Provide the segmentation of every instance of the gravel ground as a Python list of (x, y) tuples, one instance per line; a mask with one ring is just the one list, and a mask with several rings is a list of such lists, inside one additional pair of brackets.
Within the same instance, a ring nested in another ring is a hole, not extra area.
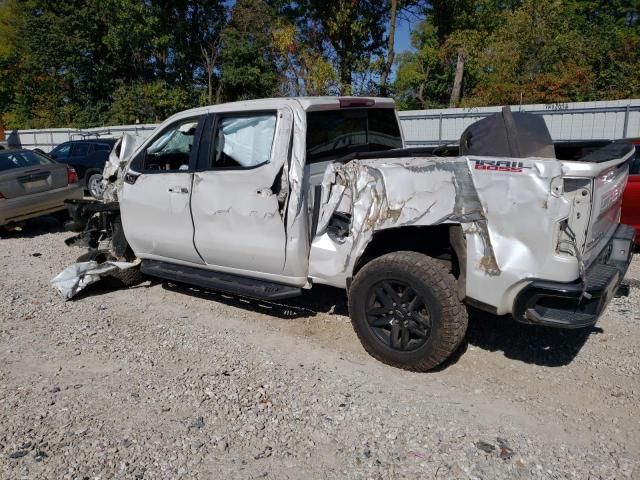
[(1, 293), (0, 308), (0, 477), (4, 479), (33, 478), (69, 479), (118, 478), (156, 479), (253, 478), (485, 478), (606, 479), (640, 478), (640, 391), (639, 342), (640, 256), (635, 258), (628, 275), (631, 297), (615, 299), (597, 327), (588, 332), (569, 332), (518, 325), (508, 319), (473, 313), (468, 338), (459, 355), (437, 372), (422, 374), (400, 371), (374, 361), (360, 346), (347, 318), (344, 293), (320, 287), (291, 302), (259, 302), (155, 282), (116, 292), (93, 287), (74, 301), (64, 302), (51, 287), (48, 281), (82, 252), (62, 244), (68, 234), (46, 218), (0, 238)]

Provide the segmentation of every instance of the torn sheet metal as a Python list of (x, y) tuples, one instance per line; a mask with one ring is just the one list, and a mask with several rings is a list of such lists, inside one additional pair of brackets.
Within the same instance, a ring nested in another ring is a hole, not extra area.
[[(472, 223), (485, 246), (483, 254), (489, 258), (485, 270), (492, 274), (498, 274), (499, 270), (492, 250), (490, 237), (484, 219), (484, 212), (473, 185), (465, 160), (433, 158), (419, 158), (361, 161), (356, 160), (345, 164), (332, 164), (327, 168), (322, 184), (322, 203), (319, 218), (316, 238), (313, 242), (310, 261), (310, 276), (328, 280), (335, 286), (345, 286), (346, 278), (351, 276), (355, 263), (370, 241), (375, 231), (405, 226), (436, 225), (443, 223)], [(335, 211), (350, 214), (352, 219), (349, 235), (343, 238), (335, 238), (326, 229)]]
[[(495, 166), (496, 158), (470, 157), (447, 158), (433, 157), (395, 159), (357, 160), (344, 164), (334, 164), (328, 167), (322, 183), (322, 203), (316, 236), (312, 244), (310, 258), (310, 277), (338, 287), (345, 287), (357, 261), (377, 231), (405, 226), (428, 226), (446, 223), (462, 225), (467, 247), (466, 291), (468, 296), (498, 308), (498, 313), (510, 311), (513, 296), (528, 278), (544, 278), (560, 281), (572, 281), (579, 277), (578, 265), (575, 258), (548, 254), (555, 251), (559, 222), (570, 216), (571, 204), (567, 199), (550, 188), (563, 175), (562, 164), (554, 159), (509, 159), (500, 161), (511, 166), (500, 169)], [(336, 211), (351, 215), (349, 235), (338, 237), (327, 228)]]
[(50, 281), (64, 299), (69, 300), (86, 287), (91, 284), (99, 281), (102, 277), (108, 273), (118, 269), (123, 270), (136, 267), (140, 264), (139, 260), (135, 262), (113, 262), (109, 261), (101, 263), (95, 261), (81, 262), (73, 264), (66, 268), (54, 278)]
[(103, 174), (102, 183), (104, 188), (104, 192), (102, 198), (105, 202), (118, 202), (118, 193), (124, 180), (124, 173), (129, 160), (136, 147), (136, 139), (130, 135), (126, 133), (116, 142), (110, 154), (103, 170)]

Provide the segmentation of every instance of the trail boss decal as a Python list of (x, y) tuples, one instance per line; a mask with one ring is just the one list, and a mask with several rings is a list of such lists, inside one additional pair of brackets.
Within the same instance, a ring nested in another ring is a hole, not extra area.
[(482, 160), (476, 159), (472, 161), (476, 164), (475, 165), (474, 169), (479, 170), (496, 171), (500, 172), (521, 173), (525, 169), (529, 169), (532, 167), (524, 165), (523, 161), (499, 160)]

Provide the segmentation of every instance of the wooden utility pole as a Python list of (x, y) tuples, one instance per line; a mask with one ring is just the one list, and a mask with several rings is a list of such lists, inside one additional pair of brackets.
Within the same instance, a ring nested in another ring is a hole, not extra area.
[(387, 57), (382, 69), (380, 80), (380, 91), (383, 96), (387, 94), (387, 83), (393, 64), (395, 56), (394, 47), (396, 24), (397, 7), (398, 1), (396, 0), (390, 0), (390, 11), (389, 34), (387, 48)]
[(466, 59), (463, 50), (459, 50), (457, 60), (456, 70), (453, 87), (452, 89), (449, 106), (451, 108), (455, 108), (459, 104), (461, 97), (463, 76), (464, 72), (464, 67)]
[[(203, 62), (207, 76), (207, 101), (210, 106), (213, 102), (213, 77), (214, 71), (218, 58), (220, 52), (219, 47), (219, 39), (217, 39), (205, 47), (201, 47), (201, 51)], [(218, 103), (218, 99), (216, 95), (216, 103)]]

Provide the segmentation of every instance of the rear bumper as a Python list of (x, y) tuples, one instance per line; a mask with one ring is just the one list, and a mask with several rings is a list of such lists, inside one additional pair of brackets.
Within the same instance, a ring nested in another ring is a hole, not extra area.
[(635, 238), (635, 229), (627, 225), (619, 225), (611, 238), (596, 260), (586, 271), (586, 287), (580, 279), (569, 283), (535, 280), (521, 291), (515, 299), (513, 313), (515, 319), (519, 322), (565, 328), (583, 328), (595, 324), (622, 282), (632, 258)]
[(79, 183), (76, 183), (65, 187), (34, 194), (13, 198), (0, 200), (0, 225), (4, 225), (13, 222), (17, 222), (44, 215), (65, 209), (65, 200), (70, 199), (79, 199), (83, 197), (83, 189)]

